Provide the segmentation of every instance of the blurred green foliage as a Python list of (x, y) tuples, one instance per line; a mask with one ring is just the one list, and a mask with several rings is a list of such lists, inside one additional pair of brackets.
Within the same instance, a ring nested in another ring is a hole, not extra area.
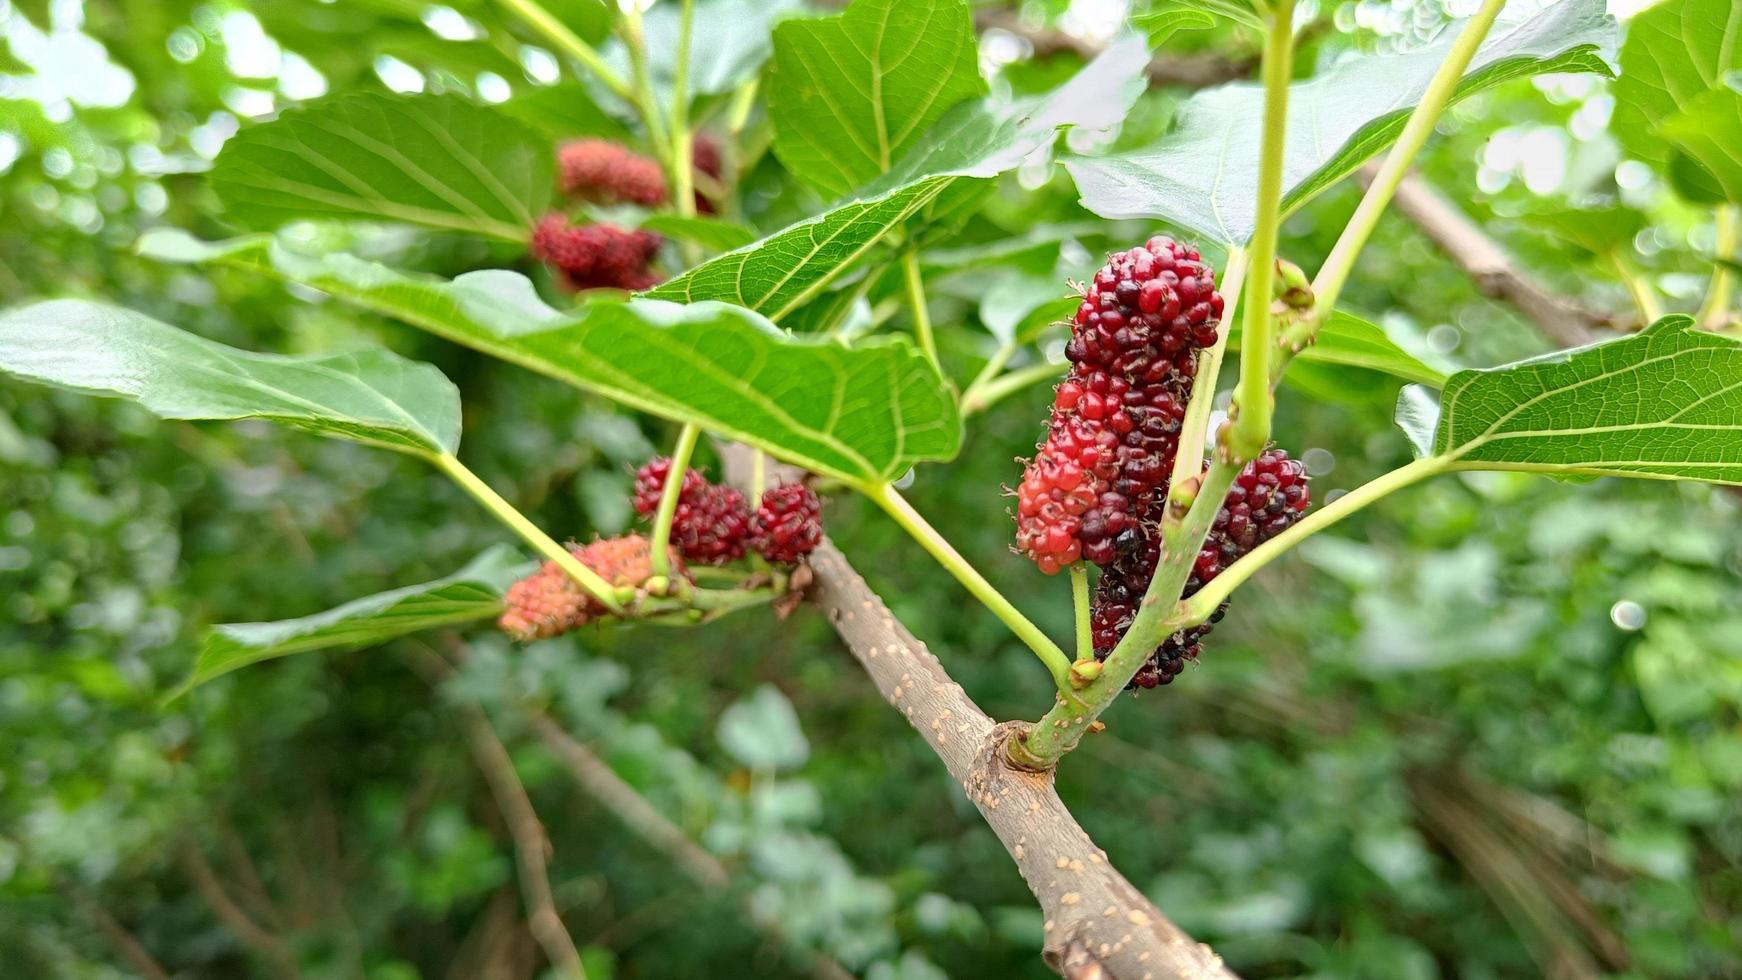
[[(446, 575), (503, 533), (417, 462), (251, 424), (161, 423), (130, 407), (3, 383), (0, 419), (0, 958), (9, 977), (137, 976), (114, 938), (121, 929), (177, 977), (273, 976), (274, 955), (238, 934), (199, 869), (309, 977), (537, 976), (539, 957), (522, 923), (509, 834), (470, 756), (460, 710), (482, 704), (496, 719), (551, 837), (556, 896), (594, 976), (805, 975), (815, 953), (879, 978), (1042, 976), (1039, 917), (1012, 865), (921, 741), (878, 698), (817, 616), (742, 615), (700, 631), (589, 632), (523, 649), (479, 637), (457, 679), (435, 691), (408, 665), (424, 638), (352, 655), (295, 657), (230, 676), (163, 710), (155, 700), (186, 674), (204, 624), (302, 615), (366, 593)], [(1126, 874), (1244, 975), (1263, 977), (1742, 977), (1742, 620), (1733, 603), (1742, 562), (1738, 498), (1706, 487), (1487, 475), (1442, 479), (1390, 499), (1275, 565), (1242, 592), (1204, 663), (1171, 688), (1128, 700), (1061, 770), (1061, 793)], [(140, 231), (165, 224), (216, 237), (229, 230), (197, 177), (242, 117), (323, 92), (417, 84), (492, 98), (545, 91), (555, 59), (513, 37), (486, 4), (50, 2), (0, 6), (0, 297), (102, 296), (236, 346), (296, 352), (380, 343), (438, 365), (463, 388), (469, 463), (548, 528), (582, 538), (624, 528), (629, 471), (671, 433), (565, 387), (244, 274), (158, 266), (129, 255)], [(1613, 100), (1601, 80), (1551, 77), (1482, 94), (1450, 111), (1421, 167), (1552, 287), (1612, 310), (1628, 305), (1608, 255), (1542, 215), (1616, 208), (1631, 237), (1619, 251), (1678, 309), (1698, 304), (1713, 224), (1623, 157), (1605, 126)], [(964, 613), (954, 583), (862, 501), (838, 499), (827, 512), (832, 535), (976, 699), (996, 717), (1033, 717), (1048, 698), (1046, 678), (991, 616)], [(1347, 298), (1435, 363), (1483, 366), (1543, 349), (1527, 322), (1486, 298), (1407, 223), (1383, 222)], [(978, 419), (961, 460), (921, 471), (909, 496), (1055, 636), (1069, 631), (1065, 590), (1010, 556), (1000, 488), (1034, 440), (1046, 394), (1031, 389)], [(1409, 458), (1388, 416), (1396, 385), (1349, 372), (1314, 372), (1278, 406), (1279, 444), (1306, 455), (1321, 501)], [(541, 705), (735, 874), (729, 894), (706, 894), (573, 782), (526, 728), (525, 704)], [(1087, 276), (1101, 247), (1146, 233), (1138, 223), (1104, 223), (1057, 249), (1032, 229), (1087, 220), (1062, 173), (1028, 166), (1008, 177), (952, 247), (1042, 239), (1033, 273)], [(1323, 3), (1307, 60), (1418, 43), (1446, 22), (1438, 4)], [(968, 378), (995, 346), (982, 321), (982, 282), (936, 291), (945, 366)], [(1285, 253), (1313, 269), (1357, 198), (1344, 186), (1287, 222)], [(475, 243), (440, 237), (397, 241), (398, 262), (444, 274), (520, 260)], [(811, 200), (767, 160), (747, 182), (748, 216), (766, 230), (806, 210)], [(1038, 92), (1074, 67), (1060, 58), (1004, 66), (995, 83)], [(1120, 140), (1161, 131), (1180, 93), (1150, 92)], [(1178, 50), (1251, 52), (1238, 27), (1176, 35)], [(1079, 28), (1089, 4), (1027, 4)]]

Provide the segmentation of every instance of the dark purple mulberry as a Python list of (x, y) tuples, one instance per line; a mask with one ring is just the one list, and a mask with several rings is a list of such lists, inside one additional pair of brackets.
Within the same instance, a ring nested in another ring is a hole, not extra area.
[(798, 562), (815, 548), (822, 538), (821, 505), (816, 494), (803, 484), (788, 484), (771, 488), (766, 491), (750, 525), (752, 545), (763, 557), (772, 562), (787, 564)]

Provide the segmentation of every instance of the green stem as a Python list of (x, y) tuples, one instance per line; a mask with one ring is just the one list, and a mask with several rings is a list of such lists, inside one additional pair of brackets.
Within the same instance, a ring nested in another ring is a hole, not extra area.
[(1271, 361), (1274, 350), (1271, 307), (1280, 216), (1289, 87), (1292, 76), (1293, 45), (1292, 22), (1294, 0), (1275, 0), (1271, 7), (1261, 71), (1266, 93), (1255, 228), (1250, 247), (1250, 265), (1246, 287), (1240, 374), (1226, 447), (1238, 461), (1250, 460), (1262, 452), (1269, 439), (1273, 401), (1271, 389)]
[(1181, 487), (1201, 474), (1209, 418), (1213, 408), (1220, 369), (1224, 359), (1233, 320), (1240, 304), (1248, 265), (1246, 251), (1237, 246), (1230, 246), (1222, 284), (1222, 293), (1228, 304), (1215, 343), (1201, 355), (1184, 418), (1169, 487)]
[[(1715, 269), (1705, 297), (1696, 315), (1696, 322), (1704, 326), (1715, 326), (1720, 324), (1727, 311), (1734, 277), (1730, 269), (1719, 264)], [(1734, 258), (1738, 242), (1738, 211), (1734, 205), (1724, 205), (1718, 209), (1716, 219), (1717, 225), (1716, 258), (1728, 260)]]
[(1042, 362), (1012, 371), (980, 386), (978, 392), (971, 386), (961, 399), (961, 413), (966, 416), (984, 411), (1010, 395), (1031, 385), (1058, 378), (1066, 369), (1068, 365), (1052, 362)]
[(963, 392), (961, 400), (964, 406), (977, 394), (998, 377), (1020, 347), (1013, 339), (1011, 342), (1001, 344)]
[(699, 437), (699, 428), (692, 423), (686, 423), (681, 429), (670, 459), (670, 466), (655, 519), (651, 544), (650, 565), (653, 576), (669, 576), (669, 545), (673, 520), (679, 500), (682, 484)]
[[(725, 135), (721, 148), (722, 165), (720, 183), (722, 191), (741, 185), (743, 168), (745, 162), (740, 140), (754, 105), (760, 78), (754, 76), (734, 89), (725, 117)], [(740, 210), (736, 195), (724, 192), (722, 199), (714, 201), (716, 208), (729, 218), (737, 219)]]
[(618, 97), (630, 102), (634, 101), (631, 89), (619, 75), (607, 66), (596, 50), (535, 0), (503, 0), (504, 5), (524, 22), (583, 65), (596, 78)]
[(912, 311), (916, 340), (934, 366), (941, 368), (934, 339), (921, 272), (920, 262), (917, 249), (910, 249), (903, 254), (902, 261), (908, 300)]
[(1310, 332), (1296, 347), (1310, 341), (1311, 331), (1328, 318), (1364, 246), (1421, 148), (1426, 142), (1504, 4), (1504, 0), (1483, 0), (1482, 6), (1461, 31), (1363, 197), (1314, 280), (1315, 305), (1303, 329)]
[(543, 556), (555, 563), (589, 594), (614, 614), (623, 615), (623, 605), (616, 600), (615, 590), (596, 573), (578, 560), (565, 548), (552, 539), (466, 467), (452, 454), (444, 453), (434, 458), (435, 465), (501, 522), (515, 532)]
[(631, 3), (627, 7), (620, 25), (623, 39), (629, 55), (633, 87), (631, 99), (637, 108), (648, 134), (649, 141), (667, 171), (668, 185), (675, 188), (678, 178), (673, 165), (674, 157), (665, 129), (664, 121), (655, 102), (647, 64), (643, 19), (639, 4)]
[(978, 600), (1011, 629), (1044, 663), (1061, 692), (1070, 692), (1069, 677), (1070, 661), (1061, 648), (1025, 617), (907, 502), (890, 483), (860, 489), (880, 506), (917, 541)]
[(1165, 614), (1173, 609), (1194, 565), (1198, 552), (1241, 465), (1218, 456), (1204, 476), (1201, 491), (1183, 520), (1165, 529), (1162, 558), (1130, 627), (1102, 665), (1101, 674), (1079, 691), (1077, 704), (1061, 698), (1045, 716), (1032, 727), (1023, 742), (1011, 742), (1012, 761), (1027, 768), (1048, 769), (1073, 748), (1099, 715), (1114, 701), (1172, 629)]
[(1621, 252), (1615, 251), (1607, 255), (1610, 266), (1627, 289), (1642, 320), (1648, 324), (1657, 320), (1663, 315), (1662, 306), (1652, 286)]
[(1078, 662), (1093, 659), (1093, 646), (1090, 593), (1087, 566), (1085, 562), (1079, 561), (1070, 565), (1070, 572), (1075, 616), (1076, 652)]
[(1306, 538), (1331, 526), (1382, 497), (1448, 469), (1454, 461), (1446, 457), (1434, 456), (1421, 459), (1384, 475), (1315, 510), (1294, 526), (1265, 542), (1227, 568), (1180, 605), (1179, 612), (1170, 623), (1176, 629), (1196, 625), (1207, 620), (1232, 591), (1264, 566)]

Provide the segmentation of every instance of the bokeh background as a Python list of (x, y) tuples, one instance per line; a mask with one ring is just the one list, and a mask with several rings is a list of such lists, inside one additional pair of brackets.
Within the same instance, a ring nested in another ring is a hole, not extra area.
[[(594, 977), (829, 976), (830, 963), (878, 978), (1041, 977), (1039, 916), (1008, 858), (933, 758), (808, 609), (781, 624), (761, 610), (704, 629), (591, 631), (522, 649), (489, 635), (420, 638), (357, 654), (297, 656), (235, 673), (161, 709), (208, 623), (302, 616), (358, 595), (446, 575), (506, 532), (416, 461), (267, 427), (160, 422), (130, 407), (0, 381), (0, 975), (29, 979), (142, 976), (132, 943), (174, 977), (534, 978), (544, 969), (522, 916), (509, 835), (467, 741), (469, 711), (489, 710), (550, 833), (556, 897)], [(1742, 977), (1742, 524), (1738, 496), (1702, 486), (1483, 474), (1441, 479), (1394, 496), (1268, 569), (1240, 594), (1204, 661), (1171, 688), (1124, 701), (1060, 772), (1061, 793), (1120, 868), (1248, 977)], [(303, 353), (378, 342), (439, 365), (463, 389), (469, 463), (554, 533), (583, 539), (627, 527), (630, 469), (671, 438), (660, 424), (378, 318), (242, 273), (159, 266), (129, 252), (141, 231), (168, 224), (214, 239), (228, 232), (199, 176), (237, 127), (299, 100), (345, 90), (462, 91), (493, 102), (550, 91), (555, 57), (503, 29), (488, 5), (407, 0), (204, 2), (178, 0), (0, 1), (0, 298), (100, 296), (240, 347)], [(1450, 110), (1421, 169), (1545, 285), (1595, 308), (1629, 310), (1615, 255), (1682, 309), (1698, 304), (1714, 229), (1615, 146), (1607, 82), (1587, 76), (1511, 83)], [(981, 319), (1023, 276), (1092, 273), (1102, 250), (1150, 229), (1090, 219), (1062, 171), (1037, 163), (1009, 176), (953, 246), (1006, 258), (964, 264), (934, 286), (945, 365), (966, 379), (996, 346)], [(997, 718), (1035, 717), (1048, 701), (1047, 679), (1017, 642), (873, 508), (837, 498), (826, 513), (832, 536), (980, 703)], [(1547, 349), (1533, 325), (1489, 299), (1405, 220), (1383, 222), (1346, 297), (1423, 357), (1448, 366), (1487, 366)], [(918, 472), (909, 497), (1003, 589), (1056, 636), (1069, 633), (1069, 592), (1009, 553), (1003, 488), (1040, 430), (1045, 387), (1018, 394), (977, 419), (960, 460)], [(1306, 457), (1321, 500), (1409, 459), (1389, 416), (1397, 385), (1368, 375), (1303, 371), (1278, 405), (1279, 444)], [(555, 720), (730, 871), (730, 887), (710, 893), (622, 820), (526, 727), (527, 704)], [(1309, 5), (1306, 64), (1422, 44), (1473, 3), (1330, 1)], [(403, 263), (446, 274), (527, 260), (458, 238), (390, 233), (370, 241)], [(1030, 38), (995, 30), (981, 41), (986, 70), (1014, 92), (1045, 88), (1081, 64), (1069, 52), (1034, 61)], [(1102, 41), (1130, 11), (1117, 0), (1030, 2), (1016, 10), (1025, 24)], [(1284, 253), (1313, 269), (1357, 198), (1343, 186), (1287, 222)], [(815, 207), (766, 155), (745, 185), (746, 214), (765, 230)], [(1240, 63), (1253, 40), (1228, 28), (1176, 36), (1170, 51)], [(1183, 90), (1152, 89), (1117, 140), (1139, 141), (1163, 128)], [(415, 669), (428, 649), (467, 645), (466, 667), (444, 684)]]

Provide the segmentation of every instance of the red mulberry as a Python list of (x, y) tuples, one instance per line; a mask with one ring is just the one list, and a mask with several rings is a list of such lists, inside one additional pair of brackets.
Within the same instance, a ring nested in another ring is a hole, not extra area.
[[(1188, 597), (1254, 548), (1291, 527), (1311, 504), (1307, 477), (1301, 464), (1280, 450), (1270, 450), (1246, 466), (1236, 478), (1197, 557), (1182, 594)], [(1159, 561), (1159, 543), (1153, 535), (1144, 531), (1140, 548), (1102, 573), (1092, 605), (1091, 619), (1096, 656), (1104, 660), (1132, 623)], [(1167, 683), (1183, 669), (1186, 660), (1199, 656), (1202, 641), (1227, 610), (1224, 602), (1207, 623), (1168, 636), (1131, 680), (1131, 687), (1150, 688)]]
[(761, 503), (750, 524), (752, 546), (765, 558), (772, 562), (788, 564), (795, 563), (815, 549), (822, 536), (820, 501), (814, 492), (801, 484), (789, 484), (771, 488), (764, 493)]
[[(670, 457), (656, 457), (641, 467), (635, 474), (633, 503), (637, 512), (645, 517), (656, 514), (670, 472), (671, 462)], [(692, 468), (686, 469), (679, 492), (679, 502), (694, 502), (709, 482), (701, 473)]]
[(553, 213), (545, 216), (533, 230), (530, 247), (533, 256), (556, 267), (574, 289), (613, 288), (634, 291), (647, 289), (660, 280), (648, 267), (657, 254), (662, 241), (658, 235), (640, 230), (629, 230), (606, 224), (573, 225), (561, 214)]
[[(671, 541), (685, 559), (701, 564), (721, 565), (743, 557), (750, 543), (751, 514), (744, 498), (737, 490), (712, 484), (697, 471), (690, 469), (684, 475), (672, 524)], [(636, 510), (646, 517), (656, 514), (671, 464), (670, 459), (659, 457), (644, 465), (636, 474), (634, 502)]]
[(1215, 291), (1214, 272), (1196, 250), (1159, 235), (1139, 247), (1113, 254), (1088, 287), (1076, 314), (1066, 353), (1074, 366), (1056, 391), (1049, 431), (1018, 490), (1016, 547), (1049, 575), (1081, 558), (1106, 568), (1139, 546), (1142, 522), (1165, 495), (1200, 349), (1215, 343), (1224, 300)]
[(603, 203), (630, 203), (651, 207), (663, 204), (669, 196), (666, 181), (658, 163), (614, 142), (600, 139), (583, 139), (565, 143), (558, 151), (559, 182), (563, 192)]
[[(603, 614), (606, 610), (553, 561), (545, 561), (535, 573), (514, 583), (505, 594), (506, 609), (497, 622), (500, 628), (514, 638), (524, 642), (556, 636), (572, 630)], [(569, 544), (568, 551), (613, 587), (637, 587), (651, 575), (650, 542), (638, 534), (602, 540), (583, 546)], [(685, 575), (681, 559), (674, 548), (670, 561), (674, 574)]]

